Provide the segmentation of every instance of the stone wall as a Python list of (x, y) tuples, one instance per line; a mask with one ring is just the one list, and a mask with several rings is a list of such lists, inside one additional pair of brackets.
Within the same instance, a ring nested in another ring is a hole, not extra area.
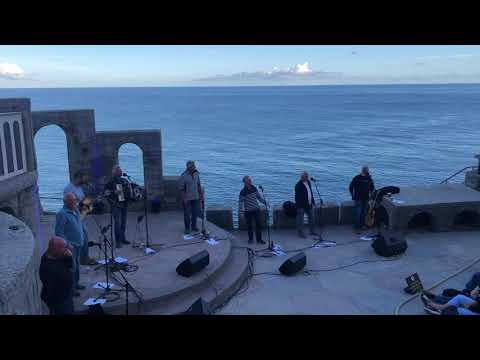
[[(45, 313), (45, 306), (40, 298), (41, 284), (38, 276), (39, 258), (34, 236), (27, 225), (14, 217), (0, 212), (0, 315), (36, 315)], [(15, 230), (14, 225), (19, 229)]]

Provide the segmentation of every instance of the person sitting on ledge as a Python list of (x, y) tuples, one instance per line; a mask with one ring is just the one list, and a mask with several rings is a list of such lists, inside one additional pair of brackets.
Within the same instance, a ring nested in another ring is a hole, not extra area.
[[(445, 304), (440, 304), (422, 296), (422, 301), (426, 307), (424, 309), (428, 314), (439, 315), (453, 314), (458, 315), (480, 315), (480, 305), (478, 301), (464, 295), (457, 295), (454, 297)], [(477, 287), (472, 291), (471, 296), (476, 299), (478, 299), (480, 288)]]
[(297, 183), (295, 187), (295, 199), (297, 210), (297, 231), (299, 236), (303, 238), (306, 237), (303, 231), (304, 221), (304, 214), (306, 213), (309, 221), (310, 233), (312, 235), (319, 235), (315, 232), (314, 213), (315, 201), (309, 179), (309, 175), (305, 170), (301, 175), (300, 179)]
[(262, 239), (262, 232), (260, 220), (260, 209), (258, 201), (262, 202), (265, 205), (267, 205), (266, 201), (261, 197), (256, 187), (252, 183), (252, 179), (248, 176), (244, 176), (243, 179), (244, 187), (241, 191), (239, 197), (239, 214), (245, 218), (247, 224), (248, 230), (249, 243), (253, 243), (253, 229), (252, 222), (253, 218), (255, 221), (256, 239), (257, 243), (264, 244), (266, 243)]
[(445, 304), (454, 297), (458, 295), (464, 295), (468, 297), (473, 298), (472, 293), (475, 288), (480, 287), (480, 272), (476, 272), (466, 284), (464, 289), (461, 291), (454, 289), (447, 289), (443, 290), (442, 295), (437, 295), (424, 290), (422, 293), (422, 301), (431, 300), (436, 303)]
[(49, 241), (48, 248), (44, 255), (42, 256), (39, 270), (39, 274), (42, 285), (41, 298), (45, 303), (49, 309), (51, 315), (71, 315), (74, 311), (72, 287), (73, 286), (72, 269), (72, 252), (67, 248), (65, 240), (54, 235)]
[(349, 191), (354, 202), (354, 211), (355, 223), (354, 225), (355, 231), (358, 235), (362, 229), (365, 229), (365, 220), (369, 198), (375, 189), (374, 183), (369, 173), (369, 169), (367, 166), (363, 166), (360, 174), (355, 176), (352, 180), (349, 186)]

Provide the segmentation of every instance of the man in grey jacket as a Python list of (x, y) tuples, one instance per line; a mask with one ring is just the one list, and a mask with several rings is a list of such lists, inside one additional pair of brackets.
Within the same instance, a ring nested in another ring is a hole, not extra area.
[(199, 174), (195, 166), (195, 161), (189, 160), (186, 164), (186, 169), (180, 177), (178, 187), (181, 194), (182, 202), (184, 210), (184, 214), (185, 234), (188, 234), (192, 231), (198, 232), (199, 230), (196, 225), (197, 219), (201, 214), (200, 205), (200, 201), (203, 201), (203, 194), (200, 181)]

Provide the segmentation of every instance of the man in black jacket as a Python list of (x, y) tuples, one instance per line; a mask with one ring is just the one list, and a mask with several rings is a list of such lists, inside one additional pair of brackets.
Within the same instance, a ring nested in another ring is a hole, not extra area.
[(297, 210), (297, 227), (298, 235), (303, 238), (306, 237), (303, 231), (304, 219), (304, 214), (306, 213), (308, 217), (309, 221), (310, 233), (312, 235), (318, 235), (315, 231), (314, 219), (314, 215), (313, 211), (315, 206), (315, 202), (308, 173), (304, 171), (301, 176), (300, 181), (296, 184), (295, 189), (295, 199)]
[(112, 208), (112, 214), (114, 222), (115, 241), (117, 249), (118, 248), (122, 247), (122, 244), (130, 244), (130, 242), (126, 240), (125, 231), (126, 231), (127, 213), (128, 200), (123, 190), (129, 185), (126, 179), (122, 178), (123, 172), (120, 166), (117, 165), (112, 168), (112, 178), (105, 186), (105, 196), (108, 198)]
[(72, 315), (74, 311), (73, 300), (72, 253), (68, 248), (64, 239), (55, 236), (50, 239), (47, 250), (41, 259), (39, 274), (42, 284), (41, 298), (46, 304), (50, 311), (50, 315)]
[(361, 173), (353, 178), (349, 186), (349, 190), (352, 197), (352, 199), (355, 203), (354, 213), (355, 219), (355, 229), (357, 233), (361, 233), (360, 232), (365, 223), (365, 218), (369, 199), (374, 190), (374, 184), (372, 179), (369, 173), (369, 168), (366, 166), (362, 166)]

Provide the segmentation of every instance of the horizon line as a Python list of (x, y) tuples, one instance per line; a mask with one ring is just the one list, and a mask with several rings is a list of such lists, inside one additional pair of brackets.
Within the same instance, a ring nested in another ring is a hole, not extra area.
[(437, 85), (480, 85), (480, 82), (436, 82), (434, 83), (393, 83), (349, 84), (313, 84), (309, 85), (305, 84), (279, 84), (271, 85), (257, 84), (247, 85), (243, 84), (235, 85), (236, 84), (223, 85), (219, 84), (215, 85), (159, 85), (146, 86), (142, 85), (120, 86), (110, 85), (94, 86), (60, 86), (38, 87), (0, 87), (0, 90), (12, 90), (35, 89), (82, 89), (125, 88), (199, 88), (217, 88), (240, 87), (299, 87), (342, 86), (414, 86)]

